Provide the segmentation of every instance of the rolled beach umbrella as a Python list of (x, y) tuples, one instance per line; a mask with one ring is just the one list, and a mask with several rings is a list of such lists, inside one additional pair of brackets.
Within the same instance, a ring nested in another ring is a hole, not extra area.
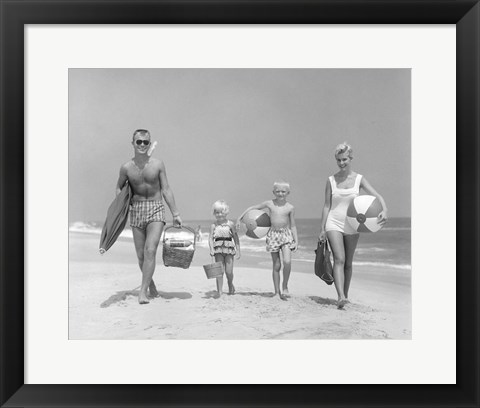
[(107, 216), (102, 230), (99, 248), (101, 254), (105, 253), (116, 241), (123, 230), (127, 221), (130, 202), (132, 195), (131, 189), (127, 180), (120, 193), (115, 198), (109, 207), (107, 212)]

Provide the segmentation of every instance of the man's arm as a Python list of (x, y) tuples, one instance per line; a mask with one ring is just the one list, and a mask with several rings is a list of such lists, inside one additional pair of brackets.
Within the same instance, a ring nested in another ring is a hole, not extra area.
[(172, 214), (174, 225), (180, 226), (182, 225), (182, 221), (180, 217), (180, 214), (176, 206), (174, 195), (172, 190), (169, 185), (165, 167), (163, 161), (160, 161), (159, 177), (162, 193), (169, 208)]
[(122, 165), (120, 169), (119, 176), (117, 183), (116, 190), (116, 195), (118, 195), (121, 191), (126, 181), (128, 180), (127, 173), (126, 165)]

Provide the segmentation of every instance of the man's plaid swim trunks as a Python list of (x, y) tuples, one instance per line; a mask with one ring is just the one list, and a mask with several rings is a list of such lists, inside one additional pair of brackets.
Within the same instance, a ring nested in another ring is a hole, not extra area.
[(270, 229), (266, 237), (266, 248), (267, 252), (279, 252), (282, 246), (286, 245), (291, 246), (294, 242), (293, 234), (289, 228), (283, 228), (279, 229)]
[(146, 229), (147, 225), (152, 222), (161, 222), (165, 223), (165, 209), (162, 200), (148, 200), (146, 201), (132, 201), (130, 208), (130, 227), (136, 227), (142, 229)]

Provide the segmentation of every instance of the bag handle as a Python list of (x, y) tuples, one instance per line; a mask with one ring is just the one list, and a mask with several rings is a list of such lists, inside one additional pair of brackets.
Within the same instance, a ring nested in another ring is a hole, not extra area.
[(327, 238), (323, 241), (318, 240), (318, 246), (324, 246), (324, 253), (326, 248), (330, 253), (332, 252), (330, 243), (329, 242)]
[(163, 238), (163, 242), (165, 245), (166, 239), (166, 234), (167, 230), (174, 228), (178, 230), (179, 229), (187, 230), (191, 232), (193, 234), (194, 244), (192, 245), (196, 246), (196, 235), (195, 231), (191, 228), (183, 225), (179, 227), (172, 225), (170, 226), (169, 226), (164, 229)]
[(327, 238), (325, 240), (325, 247), (330, 253), (331, 251), (331, 247)]

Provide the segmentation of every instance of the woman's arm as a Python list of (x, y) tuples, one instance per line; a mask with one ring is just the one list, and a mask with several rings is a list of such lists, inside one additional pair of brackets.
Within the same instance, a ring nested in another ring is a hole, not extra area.
[(319, 235), (319, 239), (320, 241), (324, 241), (326, 237), (326, 234), (325, 227), (329, 211), (330, 211), (331, 205), (331, 185), (329, 179), (327, 179), (327, 181), (325, 189), (325, 198), (324, 205), (322, 211), (321, 226), (321, 230)]
[(383, 210), (378, 216), (378, 222), (379, 224), (384, 225), (386, 222), (388, 218), (388, 210), (384, 199), (383, 198), (373, 187), (363, 176), (359, 187), (363, 188), (366, 193), (375, 196), (380, 202), (382, 206)]

